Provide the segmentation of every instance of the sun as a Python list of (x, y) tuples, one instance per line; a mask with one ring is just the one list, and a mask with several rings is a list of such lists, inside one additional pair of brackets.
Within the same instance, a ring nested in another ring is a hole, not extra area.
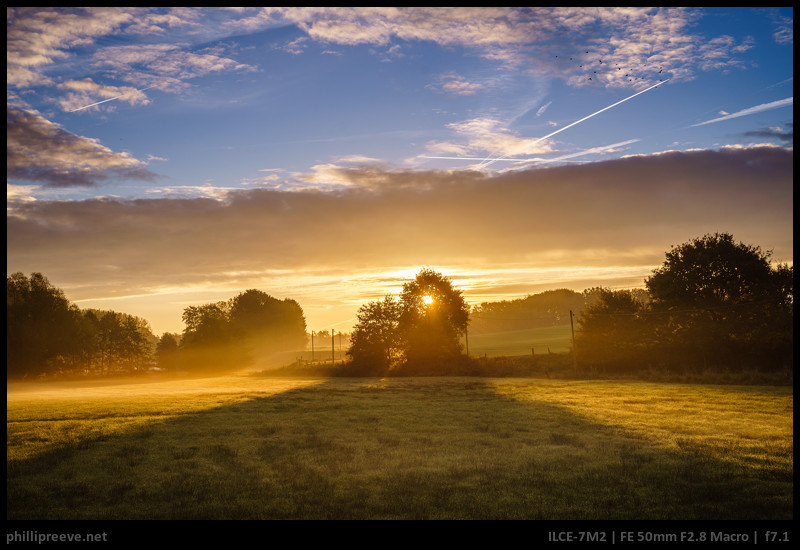
[(426, 295), (422, 297), (423, 302), (426, 304), (430, 304), (434, 302), (434, 298), (432, 296)]

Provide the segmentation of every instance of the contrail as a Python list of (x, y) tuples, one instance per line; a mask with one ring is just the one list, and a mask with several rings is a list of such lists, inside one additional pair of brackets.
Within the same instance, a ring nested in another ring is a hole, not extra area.
[[(532, 142), (531, 145), (539, 142), (561, 132), (586, 120), (616, 106), (637, 96), (661, 85), (669, 81), (670, 79), (665, 80), (632, 95), (611, 105), (604, 108), (581, 119)], [(485, 160), (478, 166), (479, 169), (487, 167), (500, 160), (504, 160), (507, 156), (505, 156), (497, 159)]]
[(746, 109), (718, 118), (691, 125), (690, 127), (695, 127), (721, 121), (748, 115), (786, 106), (793, 105), (793, 96), (785, 99), (771, 102)]
[[(114, 97), (104, 100), (85, 106), (69, 111), (70, 112), (74, 112), (88, 108), (110, 101), (123, 97), (128, 94), (122, 94), (122, 95)], [(135, 90), (141, 92), (149, 89), (155, 87), (155, 85), (139, 90)]]

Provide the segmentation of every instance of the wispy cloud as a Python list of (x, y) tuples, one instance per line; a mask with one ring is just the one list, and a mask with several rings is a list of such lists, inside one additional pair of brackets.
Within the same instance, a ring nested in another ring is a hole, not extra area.
[(257, 67), (239, 62), (223, 55), (215, 49), (208, 49), (196, 51), (189, 51), (189, 45), (185, 43), (162, 43), (142, 45), (110, 46), (98, 49), (93, 56), (94, 66), (107, 70), (117, 78), (143, 86), (150, 86), (166, 92), (180, 92), (188, 86), (186, 81), (213, 73), (233, 71), (256, 71)]
[(749, 131), (742, 134), (747, 137), (754, 137), (761, 138), (776, 139), (785, 144), (789, 144), (793, 142), (793, 123), (789, 123), (785, 125), (788, 129), (785, 129), (781, 127), (772, 127)]
[(688, 127), (695, 127), (709, 124), (758, 113), (770, 110), (789, 106), (793, 105), (793, 96), (785, 99), (775, 101), (755, 106), (732, 113), (725, 116), (694, 124)]
[[(58, 102), (66, 112), (74, 112), (87, 109), (113, 100), (122, 99), (132, 105), (140, 104), (145, 105), (149, 103), (149, 99), (143, 92), (155, 86), (151, 86), (140, 90), (129, 87), (103, 86), (95, 83), (92, 79), (88, 78), (80, 81), (67, 81), (58, 87), (72, 92)], [(87, 104), (91, 95), (107, 98), (102, 100)]]
[(480, 117), (450, 124), (446, 126), (455, 132), (457, 137), (465, 143), (437, 142), (432, 142), (425, 145), (429, 152), (441, 154), (450, 153), (455, 154), (470, 155), (485, 151), (505, 151), (508, 156), (523, 155), (542, 155), (552, 152), (552, 144), (544, 139), (538, 138), (534, 139), (521, 137), (516, 133), (507, 128), (505, 124), (495, 119), (487, 117)]
[(483, 84), (476, 82), (471, 82), (462, 76), (452, 72), (441, 76), (437, 82), (425, 87), (433, 90), (455, 95), (472, 95), (485, 87)]
[(549, 102), (542, 106), (537, 110), (536, 115), (538, 117), (542, 115), (552, 103), (552, 101), (549, 101)]
[[(714, 70), (746, 66), (740, 54), (753, 46), (749, 37), (738, 40), (728, 36), (704, 36), (691, 32), (695, 23), (705, 12), (700, 8), (570, 7), (539, 7), (320, 7), (217, 9), (211, 8), (10, 8), (7, 13), (7, 75), (9, 86), (53, 85), (52, 77), (41, 69), (72, 57), (74, 47), (100, 46), (94, 57), (97, 66), (138, 88), (155, 84), (163, 91), (179, 91), (184, 80), (213, 72), (256, 69), (218, 52), (192, 50), (186, 40), (228, 36), (292, 23), (306, 34), (287, 45), (289, 51), (299, 55), (311, 41), (346, 46), (369, 45), (389, 48), (374, 53), (383, 56), (399, 49), (398, 41), (428, 41), (441, 45), (463, 47), (503, 64), (565, 79), (570, 85), (586, 86), (591, 72), (579, 63), (563, 63), (571, 55), (587, 52), (586, 59), (604, 58), (607, 66), (638, 72), (635, 78), (613, 70), (591, 81), (605, 86), (641, 89), (656, 81), (661, 66), (675, 79), (691, 78), (699, 70)], [(163, 43), (113, 46), (101, 46), (100, 38), (114, 33), (120, 36), (142, 35), (160, 37)], [(480, 83), (455, 79), (445, 83), (451, 93), (472, 94)], [(785, 41), (790, 24), (782, 20), (779, 35)], [(563, 55), (557, 60), (550, 53)]]
[(43, 67), (71, 57), (68, 50), (74, 46), (90, 44), (101, 37), (120, 29), (122, 25), (133, 22), (138, 10), (134, 8), (22, 8), (7, 9), (7, 55), (8, 85), (23, 87), (53, 83), (50, 78), (38, 70)]
[[(590, 82), (605, 86), (641, 89), (659, 80), (659, 70), (665, 70), (672, 79), (692, 79), (697, 72), (747, 66), (741, 54), (754, 46), (750, 36), (739, 40), (727, 35), (705, 36), (692, 32), (695, 22), (704, 15), (704, 9), (673, 7), (658, 8), (620, 7), (566, 7), (461, 7), (457, 9), (442, 7), (330, 7), (262, 8), (243, 17), (226, 23), (227, 27), (251, 30), (276, 26), (279, 22), (295, 24), (312, 39), (326, 44), (390, 46), (393, 40), (430, 41), (442, 45), (469, 48), (485, 58), (499, 61), (509, 67), (531, 69), (564, 79), (574, 86), (586, 86), (593, 74), (588, 65), (578, 61), (578, 56), (593, 64), (601, 57), (608, 67), (624, 69), (607, 71)], [(575, 58), (575, 63), (567, 63), (571, 56)]]

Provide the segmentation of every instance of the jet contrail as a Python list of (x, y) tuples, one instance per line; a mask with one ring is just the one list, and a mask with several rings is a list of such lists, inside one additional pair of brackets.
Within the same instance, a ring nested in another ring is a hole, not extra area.
[(690, 127), (695, 127), (721, 121), (748, 115), (786, 106), (793, 105), (793, 96), (785, 99), (771, 102), (746, 109), (718, 118), (691, 125)]
[[(123, 97), (128, 94), (122, 94), (122, 95), (114, 97), (104, 100), (85, 106), (69, 111), (70, 112), (74, 112), (88, 108), (113, 100)], [(135, 90), (141, 92), (149, 89), (155, 87), (155, 85), (139, 90)]]
[[(602, 109), (583, 118), (532, 142), (531, 145), (532, 145), (559, 133), (588, 119), (635, 97), (671, 80), (667, 79), (632, 95), (609, 106)], [(478, 167), (479, 169), (487, 167), (495, 162), (499, 160), (504, 160), (506, 156), (495, 159), (485, 159)]]

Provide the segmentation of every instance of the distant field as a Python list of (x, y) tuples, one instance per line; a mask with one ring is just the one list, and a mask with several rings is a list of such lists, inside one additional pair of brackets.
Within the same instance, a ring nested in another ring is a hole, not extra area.
[(229, 376), (210, 379), (37, 385), (7, 384), (7, 519), (793, 519), (793, 387), (719, 386), (633, 382), (482, 378), (304, 379)]
[(469, 350), (471, 355), (476, 356), (486, 355), (490, 357), (503, 356), (512, 356), (536, 354), (545, 354), (549, 351), (555, 353), (570, 351), (572, 347), (570, 324), (558, 326), (480, 334), (469, 334)]

